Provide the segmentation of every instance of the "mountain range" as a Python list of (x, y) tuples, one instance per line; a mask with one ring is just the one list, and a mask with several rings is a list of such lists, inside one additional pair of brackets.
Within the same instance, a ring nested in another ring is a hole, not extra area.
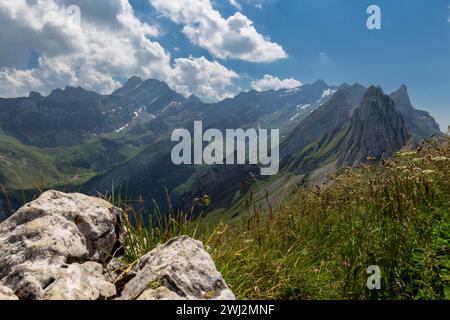
[[(416, 143), (435, 134), (440, 134), (439, 126), (427, 112), (416, 110), (412, 105), (405, 85), (391, 95), (385, 95), (380, 87), (366, 88), (360, 84), (331, 86), (321, 80), (292, 89), (262, 92), (249, 91), (217, 103), (204, 103), (195, 96), (185, 97), (172, 90), (163, 82), (132, 77), (120, 88), (109, 95), (102, 95), (80, 88), (55, 89), (47, 98), (33, 91), (28, 97), (0, 100), (0, 181), (10, 196), (0, 201), (5, 210), (21, 201), (22, 192), (29, 197), (38, 190), (51, 188), (80, 190), (90, 194), (109, 194), (113, 189), (126, 190), (128, 197), (165, 202), (166, 190), (171, 194), (174, 205), (187, 208), (195, 198), (208, 194), (213, 198), (213, 209), (231, 207), (250, 194), (263, 188), (278, 198), (279, 185), (320, 182), (325, 174), (343, 166), (352, 166), (366, 162), (368, 158), (388, 157), (399, 150), (411, 139)], [(280, 148), (281, 170), (279, 175), (270, 179), (258, 176), (257, 166), (174, 166), (169, 158), (173, 144), (169, 137), (175, 128), (185, 128), (191, 131), (195, 120), (202, 120), (204, 129), (216, 128), (222, 131), (229, 128), (279, 128), (282, 136)]]

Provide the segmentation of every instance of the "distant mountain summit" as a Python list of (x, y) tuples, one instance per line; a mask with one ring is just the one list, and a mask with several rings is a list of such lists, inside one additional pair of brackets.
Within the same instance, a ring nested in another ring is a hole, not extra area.
[(403, 117), (405, 121), (406, 127), (412, 132), (415, 142), (419, 142), (424, 139), (429, 138), (435, 134), (441, 134), (439, 126), (433, 117), (427, 112), (415, 109), (412, 105), (410, 99), (406, 85), (402, 85), (399, 90), (396, 91), (391, 94), (390, 97), (395, 103), (397, 109)]
[(125, 96), (129, 94), (143, 83), (143, 81), (140, 77), (134, 76), (127, 80), (125, 84), (120, 88), (113, 92), (112, 95), (123, 96)]
[(54, 90), (46, 97), (36, 92), (31, 92), (29, 97), (6, 99), (0, 99), (0, 130), (25, 144), (40, 147), (62, 147), (82, 144), (94, 136), (126, 132), (138, 124), (149, 122), (167, 110), (174, 108), (180, 108), (188, 99), (170, 89), (166, 83), (152, 79), (144, 81), (138, 77), (132, 77), (120, 88), (110, 95), (101, 95), (95, 92), (87, 90), (81, 87), (68, 87)]
[(88, 91), (81, 87), (74, 87), (66, 86), (65, 89), (57, 89), (51, 92), (51, 93), (47, 98), (50, 102), (61, 103), (66, 104), (64, 103), (79, 102), (97, 102), (101, 97), (100, 95), (92, 91)]
[(396, 108), (395, 103), (390, 97), (384, 94), (381, 88), (372, 86), (368, 89), (363, 98), (360, 107), (355, 110), (350, 121), (348, 131), (344, 140), (338, 151), (339, 166), (351, 166), (361, 163), (366, 162), (368, 157), (372, 157), (378, 159), (391, 156), (402, 148), (407, 143), (408, 137), (408, 131), (402, 116)]

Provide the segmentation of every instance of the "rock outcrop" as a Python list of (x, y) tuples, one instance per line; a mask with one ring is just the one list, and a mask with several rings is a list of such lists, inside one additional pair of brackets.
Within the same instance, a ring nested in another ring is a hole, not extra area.
[(38, 199), (24, 206), (8, 219), (0, 224), (0, 300), (11, 299), (64, 300), (134, 299), (234, 299), (234, 295), (228, 288), (209, 255), (203, 248), (201, 243), (186, 237), (175, 238), (168, 243), (160, 246), (140, 259), (126, 276), (127, 282), (117, 285), (115, 273), (121, 266), (120, 257), (111, 258), (120, 246), (120, 225), (121, 211), (106, 201), (79, 194), (67, 194), (55, 191), (47, 191)]
[(217, 270), (209, 254), (205, 251), (201, 242), (193, 240), (187, 237), (180, 237), (172, 240), (165, 244), (158, 247), (141, 258), (134, 269), (136, 276), (125, 285), (120, 299), (136, 299), (140, 300), (155, 299), (162, 299), (166, 300), (181, 299), (195, 300), (208, 299), (223, 299), (227, 300), (236, 299)]
[[(55, 191), (50, 191), (45, 193), (38, 199), (26, 205), (20, 209), (12, 216), (0, 225), (0, 282), (11, 288), (19, 298), (24, 299), (70, 298), (75, 297), (87, 299), (98, 298), (104, 293), (108, 293), (107, 297), (115, 294), (111, 288), (105, 291), (99, 290), (98, 295), (88, 291), (79, 290), (81, 285), (67, 286), (66, 292), (55, 293), (55, 287), (63, 287), (62, 282), (73, 283), (69, 280), (76, 274), (86, 277), (86, 281), (92, 283), (103, 280), (95, 272), (91, 273), (87, 270), (102, 268), (100, 263), (104, 263), (116, 244), (118, 238), (120, 211), (104, 200), (89, 197), (79, 194), (66, 194)], [(73, 265), (82, 264), (87, 261), (92, 261), (90, 266)], [(96, 262), (97, 267), (93, 266)]]

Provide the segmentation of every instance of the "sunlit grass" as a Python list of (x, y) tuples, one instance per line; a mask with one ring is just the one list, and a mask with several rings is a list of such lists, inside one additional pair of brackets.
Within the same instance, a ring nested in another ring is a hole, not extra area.
[[(231, 226), (224, 223), (209, 228), (193, 218), (193, 208), (186, 214), (169, 209), (169, 214), (161, 214), (155, 204), (150, 222), (146, 224), (142, 214), (137, 214), (126, 204), (114, 199), (115, 203), (125, 208), (124, 227), (126, 242), (124, 259), (131, 263), (160, 243), (164, 242), (177, 235), (187, 235), (203, 241), (225, 279), (238, 298), (245, 299), (450, 299), (450, 140), (445, 137), (424, 142), (416, 151), (399, 153), (393, 160), (383, 160), (380, 164), (364, 165), (354, 169), (342, 169), (332, 177), (330, 186), (325, 189), (315, 188), (297, 188), (281, 207), (273, 212), (262, 212), (259, 208), (248, 205), (251, 215), (243, 215), (240, 222)], [(368, 290), (366, 286), (366, 269), (372, 265), (378, 265), (382, 272), (382, 290)]]

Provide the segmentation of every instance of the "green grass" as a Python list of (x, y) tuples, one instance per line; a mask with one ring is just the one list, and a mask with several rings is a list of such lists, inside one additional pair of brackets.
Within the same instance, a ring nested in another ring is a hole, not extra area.
[(139, 153), (145, 147), (137, 142), (126, 138), (116, 138), (108, 137), (94, 138), (79, 145), (73, 146), (64, 146), (52, 148), (40, 148), (24, 144), (17, 139), (0, 131), (0, 180), (8, 191), (21, 190), (38, 190), (66, 186), (81, 185), (97, 174), (104, 172), (113, 166), (124, 162)]
[[(208, 226), (180, 212), (160, 216), (166, 217), (147, 227), (139, 217), (135, 226), (127, 221), (125, 230), (128, 240), (125, 250), (127, 262), (131, 263), (160, 243), (176, 235), (186, 234), (202, 241), (211, 254), (218, 268), (231, 288), (240, 299), (450, 299), (450, 140), (425, 142), (416, 152), (399, 154), (395, 159), (370, 166), (341, 170), (333, 176), (330, 186), (325, 189), (317, 188), (296, 188), (279, 209), (264, 211), (257, 206), (248, 205), (238, 223)], [(379, 266), (382, 273), (382, 290), (368, 290), (366, 269), (373, 264)]]
[(37, 148), (23, 145), (18, 140), (4, 134), (0, 130), (0, 181), (9, 189), (20, 189), (37, 188), (38, 185), (45, 185), (58, 179), (60, 175), (58, 170), (52, 161), (51, 157), (42, 152)]

